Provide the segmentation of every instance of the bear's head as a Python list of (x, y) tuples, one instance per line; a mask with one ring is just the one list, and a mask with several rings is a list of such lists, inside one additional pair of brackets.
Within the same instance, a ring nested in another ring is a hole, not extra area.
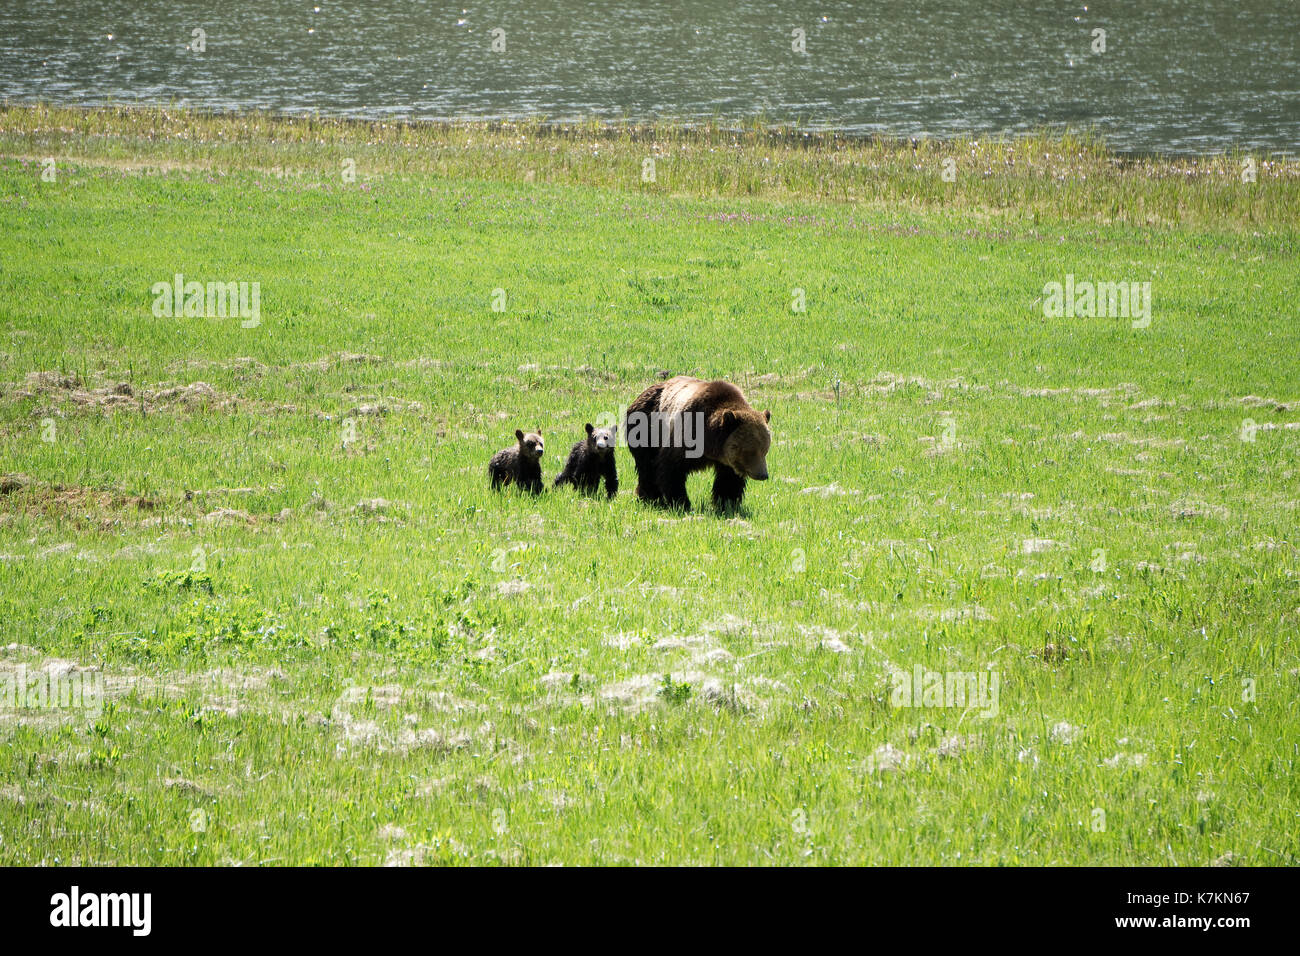
[(540, 460), (544, 452), (544, 443), (540, 427), (536, 432), (526, 434), (521, 430), (517, 429), (515, 434), (518, 441), (520, 454), (526, 458)]
[(729, 433), (723, 446), (721, 460), (741, 476), (759, 481), (768, 479), (766, 459), (771, 444), (770, 411), (759, 412), (752, 409), (736, 410), (728, 409), (722, 412), (721, 422), (724, 429), (729, 429)]
[(618, 426), (606, 428), (595, 428), (592, 424), (586, 423), (585, 428), (587, 436), (586, 442), (589, 450), (603, 457), (610, 453), (615, 448)]

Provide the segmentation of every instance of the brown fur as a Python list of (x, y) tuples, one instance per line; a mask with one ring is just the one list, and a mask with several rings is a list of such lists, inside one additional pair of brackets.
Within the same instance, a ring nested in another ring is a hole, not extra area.
[(618, 480), (615, 451), (618, 427), (597, 429), (589, 422), (585, 426), (586, 438), (573, 446), (565, 466), (560, 475), (555, 479), (554, 488), (570, 484), (584, 494), (593, 494), (597, 492), (603, 479), (608, 498), (614, 498), (618, 489)]
[(513, 484), (534, 494), (540, 493), (544, 487), (541, 473), (540, 460), (544, 452), (544, 443), (540, 428), (534, 433), (525, 434), (522, 430), (516, 429), (517, 445), (500, 451), (493, 456), (489, 464), (490, 488), (497, 490)]
[[(771, 444), (770, 412), (758, 412), (748, 403), (738, 387), (726, 381), (703, 381), (683, 375), (649, 386), (629, 407), (623, 434), (633, 456), (638, 475), (637, 496), (646, 501), (689, 510), (691, 506), (685, 489), (688, 474), (709, 467), (714, 468), (713, 504), (720, 509), (734, 509), (742, 502), (747, 479), (767, 480), (766, 456)], [(657, 414), (666, 426), (647, 443), (643, 427), (638, 442), (637, 421)], [(702, 454), (692, 458), (683, 444), (689, 439), (702, 442)], [(688, 424), (702, 423), (702, 435), (691, 433)], [(682, 416), (692, 416), (687, 424)]]

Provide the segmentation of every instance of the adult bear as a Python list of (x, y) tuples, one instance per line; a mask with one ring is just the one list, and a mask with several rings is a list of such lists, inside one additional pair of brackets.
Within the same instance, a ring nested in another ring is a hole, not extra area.
[(624, 435), (635, 464), (638, 480), (636, 496), (648, 502), (690, 510), (685, 481), (690, 473), (712, 466), (716, 472), (711, 496), (718, 509), (733, 509), (741, 504), (747, 479), (767, 480), (766, 456), (771, 445), (770, 411), (759, 412), (749, 405), (739, 388), (726, 381), (704, 381), (683, 375), (649, 386), (629, 407), (624, 422)]

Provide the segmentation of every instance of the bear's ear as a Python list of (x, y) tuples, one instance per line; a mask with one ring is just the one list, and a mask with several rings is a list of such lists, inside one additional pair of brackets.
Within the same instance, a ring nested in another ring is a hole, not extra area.
[(764, 413), (765, 421), (770, 423), (771, 417), (770, 410), (765, 410)]
[(730, 425), (735, 419), (735, 415), (733, 411), (729, 409), (723, 411), (721, 418), (721, 422), (724, 427)]
[(539, 426), (536, 430), (536, 432), (540, 437), (542, 434), (542, 430)]
[(586, 434), (590, 436), (593, 433), (594, 429), (593, 425), (591, 423), (587, 423), (584, 427), (585, 427)]
[(521, 429), (516, 429), (515, 433), (517, 440), (522, 442), (523, 438), (524, 438), (524, 434)]

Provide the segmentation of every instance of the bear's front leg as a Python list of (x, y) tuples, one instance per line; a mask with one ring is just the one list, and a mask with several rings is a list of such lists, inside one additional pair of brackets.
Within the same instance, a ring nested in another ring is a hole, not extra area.
[(604, 470), (604, 479), (606, 492), (609, 499), (612, 499), (616, 496), (619, 484), (617, 474), (617, 469), (612, 450), (609, 454)]
[(521, 467), (518, 479), (520, 487), (535, 495), (542, 493), (545, 488), (540, 466), (537, 462), (530, 462), (526, 468)]
[(732, 510), (739, 507), (742, 501), (746, 485), (746, 478), (725, 465), (718, 465), (715, 469), (715, 478), (712, 490), (712, 497), (715, 507), (721, 510)]

